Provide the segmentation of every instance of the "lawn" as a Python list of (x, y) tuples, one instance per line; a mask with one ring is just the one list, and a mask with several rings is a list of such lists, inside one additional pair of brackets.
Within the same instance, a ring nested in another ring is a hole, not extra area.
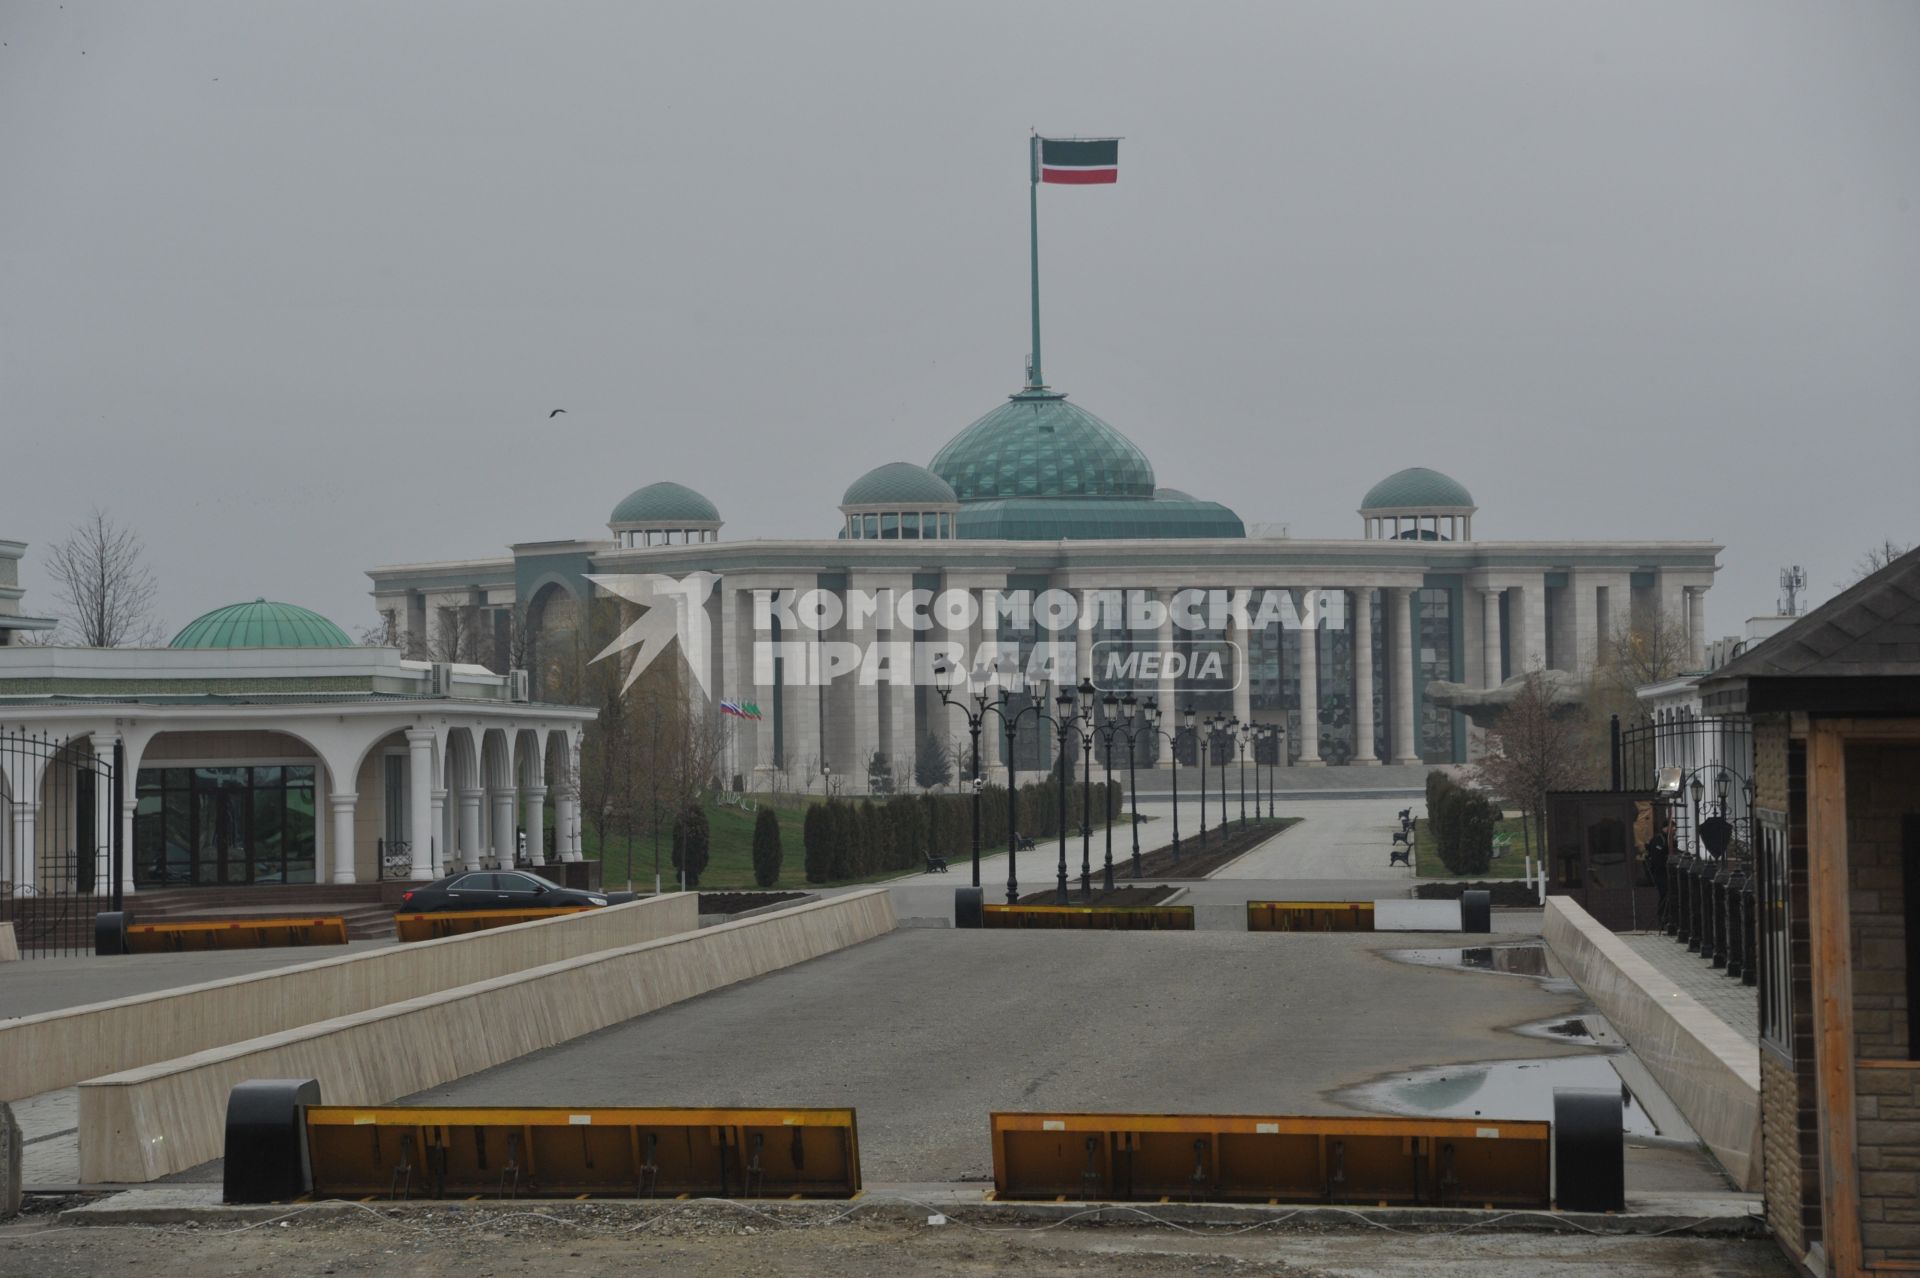
[[(1482, 875), (1472, 877), (1489, 879), (1522, 878), (1525, 871), (1525, 856), (1535, 832), (1529, 830), (1524, 819), (1518, 816), (1505, 816), (1495, 827), (1495, 855), (1487, 871)], [(1432, 840), (1428, 822), (1424, 818), (1420, 821), (1415, 855), (1416, 875), (1423, 878), (1456, 878), (1441, 862)], [(1503, 851), (1500, 842), (1503, 835), (1508, 841)]]

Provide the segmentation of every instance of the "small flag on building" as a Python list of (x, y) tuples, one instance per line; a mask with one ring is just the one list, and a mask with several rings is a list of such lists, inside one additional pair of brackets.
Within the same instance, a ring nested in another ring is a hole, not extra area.
[(1060, 139), (1041, 137), (1039, 141), (1040, 155), (1040, 175), (1043, 182), (1061, 184), (1111, 184), (1117, 182), (1117, 154), (1118, 138), (1092, 139)]
[(737, 717), (756, 721), (762, 719), (762, 713), (756, 703), (750, 702), (736, 702), (728, 700), (723, 700), (717, 704), (722, 713)]

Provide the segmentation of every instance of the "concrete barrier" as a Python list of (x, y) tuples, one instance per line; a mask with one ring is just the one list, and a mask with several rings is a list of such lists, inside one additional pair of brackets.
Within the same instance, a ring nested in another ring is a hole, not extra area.
[(178, 1057), (569, 958), (696, 929), (698, 894), (688, 893), (636, 901), (587, 912), (402, 947), (385, 947), (154, 993), (0, 1021), (0, 1100), (14, 1100), (73, 1085), (81, 1080)]
[(1550, 896), (1545, 906), (1543, 936), (1577, 984), (1623, 1036), (1738, 1186), (1749, 1191), (1759, 1189), (1761, 1166), (1759, 1155), (1759, 1067), (1757, 1046), (1733, 1030), (1581, 908), (1564, 897)]
[(9, 921), (0, 923), (0, 962), (18, 961), (20, 956), (14, 924)]
[(762, 916), (574, 958), (88, 1081), (79, 1086), (80, 1175), (87, 1183), (144, 1182), (220, 1157), (227, 1095), (235, 1083), (254, 1078), (316, 1078), (328, 1104), (380, 1105), (713, 990), (869, 940), (895, 927), (890, 895), (885, 889), (868, 889)]

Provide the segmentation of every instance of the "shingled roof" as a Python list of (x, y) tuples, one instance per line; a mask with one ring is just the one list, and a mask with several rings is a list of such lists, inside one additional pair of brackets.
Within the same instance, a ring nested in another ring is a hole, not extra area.
[(1754, 681), (1791, 680), (1804, 689), (1808, 682), (1841, 679), (1920, 679), (1920, 548), (1898, 558), (1703, 679), (1701, 692), (1711, 701), (1737, 700), (1743, 687), (1750, 695)]

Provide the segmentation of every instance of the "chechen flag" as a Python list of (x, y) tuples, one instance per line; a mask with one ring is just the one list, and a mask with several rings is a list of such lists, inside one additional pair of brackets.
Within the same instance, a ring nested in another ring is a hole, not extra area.
[(1044, 137), (1040, 140), (1041, 180), (1048, 183), (1071, 184), (1111, 184), (1117, 182), (1117, 154), (1118, 138), (1094, 139), (1057, 139)]

